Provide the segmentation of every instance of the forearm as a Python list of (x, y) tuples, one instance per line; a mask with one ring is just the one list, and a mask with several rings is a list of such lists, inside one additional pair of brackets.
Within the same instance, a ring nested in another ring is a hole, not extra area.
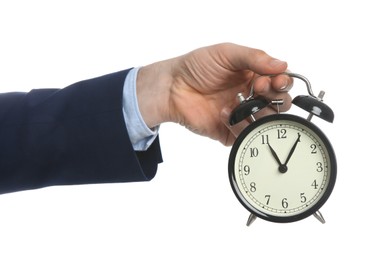
[[(150, 180), (154, 176), (157, 165), (161, 160), (158, 144), (158, 139), (152, 146), (149, 152), (136, 153), (133, 149), (125, 126), (122, 108), (122, 98), (123, 84), (128, 71), (123, 71), (94, 79), (83, 81), (60, 90), (36, 90), (26, 93), (0, 95), (0, 125), (0, 193), (37, 188), (54, 185), (134, 181)], [(155, 161), (150, 166), (148, 160)]]

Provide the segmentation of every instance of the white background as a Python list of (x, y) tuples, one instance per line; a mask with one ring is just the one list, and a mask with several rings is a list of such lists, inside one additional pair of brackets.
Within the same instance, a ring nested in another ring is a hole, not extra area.
[[(390, 230), (389, 215), (389, 130), (388, 126), (389, 62), (389, 29), (390, 19), (387, 1), (260, 1), (210, 1), (158, 1), (76, 0), (56, 1), (0, 0), (0, 91), (27, 91), (33, 88), (61, 88), (78, 81), (123, 69), (177, 56), (202, 46), (223, 42), (232, 42), (262, 49), (277, 58), (288, 61), (290, 70), (308, 77), (315, 92), (326, 90), (325, 101), (336, 112), (333, 125), (317, 119), (313, 121), (321, 127), (332, 142), (338, 158), (338, 178), (333, 194), (321, 210), (328, 223), (322, 225), (313, 217), (291, 224), (278, 224), (257, 220), (249, 227), (245, 226), (248, 213), (235, 198), (228, 182), (227, 165), (230, 148), (203, 137), (196, 136), (180, 126), (169, 124), (162, 125), (160, 137), (164, 159), (154, 180), (146, 183), (54, 187), (10, 194), (0, 196), (0, 259), (276, 259), (390, 259), (388, 236)], [(305, 94), (305, 89), (296, 82), (292, 95)]]

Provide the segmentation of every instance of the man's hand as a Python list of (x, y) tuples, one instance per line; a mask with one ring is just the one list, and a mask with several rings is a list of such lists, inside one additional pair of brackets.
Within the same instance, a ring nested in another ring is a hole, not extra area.
[[(285, 75), (270, 77), (260, 75), (277, 74), (287, 71), (287, 63), (271, 57), (263, 51), (229, 43), (225, 43), (198, 49), (179, 57), (151, 64), (140, 69), (137, 79), (137, 95), (141, 113), (147, 125), (153, 127), (164, 122), (176, 122), (196, 133), (219, 141), (226, 145), (231, 145), (236, 138), (226, 125), (227, 119), (231, 110), (238, 104), (236, 97), (239, 92), (249, 95), (251, 84), (253, 84), (255, 93), (264, 96), (268, 99), (283, 99), (285, 103), (279, 108), (283, 111), (288, 110), (291, 105), (291, 98), (287, 92), (292, 85), (292, 79)], [(261, 111), (262, 115), (274, 112), (270, 107)]]

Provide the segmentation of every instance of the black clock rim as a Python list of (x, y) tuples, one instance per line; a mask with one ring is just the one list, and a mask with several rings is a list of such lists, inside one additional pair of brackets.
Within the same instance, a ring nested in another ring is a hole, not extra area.
[[(229, 179), (232, 190), (239, 201), (249, 212), (260, 218), (271, 222), (284, 223), (294, 222), (306, 218), (319, 210), (323, 206), (330, 196), (334, 188), (336, 180), (337, 170), (337, 165), (335, 153), (330, 142), (322, 130), (308, 120), (298, 116), (290, 114), (273, 114), (264, 117), (252, 123), (243, 130), (239, 135), (233, 145), (229, 156), (228, 169)], [(325, 190), (323, 196), (319, 199), (317, 203), (304, 212), (291, 216), (276, 216), (259, 211), (250, 204), (243, 196), (239, 190), (234, 173), (234, 163), (238, 149), (246, 136), (255, 128), (263, 124), (275, 120), (285, 120), (297, 122), (309, 128), (318, 135), (318, 136), (323, 142), (329, 154), (330, 166), (330, 177), (328, 185)]]

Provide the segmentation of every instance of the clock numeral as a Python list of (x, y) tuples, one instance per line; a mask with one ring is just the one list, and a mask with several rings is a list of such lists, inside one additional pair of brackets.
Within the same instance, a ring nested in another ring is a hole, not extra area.
[(252, 192), (256, 192), (256, 183), (255, 182), (251, 182), (250, 185), (250, 191)]
[(311, 144), (310, 147), (312, 149), (311, 154), (317, 154), (317, 146), (315, 144)]
[(305, 193), (300, 193), (301, 203), (305, 203), (307, 200), (306, 195), (305, 197)]
[(266, 205), (269, 205), (269, 203), (271, 195), (265, 195), (266, 203)]
[(262, 143), (263, 144), (268, 144), (269, 143), (268, 140), (269, 140), (268, 135), (261, 135)]
[(286, 129), (279, 129), (277, 130), (278, 134), (278, 139), (284, 139), (288, 137), (286, 135), (287, 131)]
[(315, 179), (311, 185), (313, 187), (315, 188), (313, 189), (318, 189), (318, 185)]
[(250, 148), (250, 157), (257, 157), (259, 153), (258, 149), (256, 147), (254, 148)]
[(318, 162), (316, 163), (317, 167), (317, 172), (322, 172), (323, 170), (323, 166), (321, 162)]
[(250, 166), (249, 165), (245, 165), (243, 168), (244, 173), (245, 175), (249, 175), (250, 173)]
[(288, 205), (287, 198), (283, 198), (282, 202), (282, 206), (284, 209), (288, 208)]

